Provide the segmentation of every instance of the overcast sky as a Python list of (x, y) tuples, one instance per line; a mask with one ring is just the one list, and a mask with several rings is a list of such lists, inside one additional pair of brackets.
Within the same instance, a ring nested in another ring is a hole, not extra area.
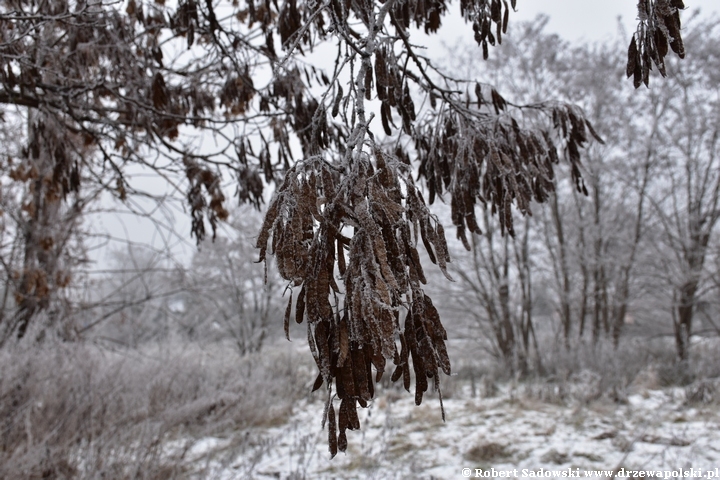
[[(511, 13), (507, 36), (513, 36), (513, 22), (534, 20), (537, 16), (543, 14), (549, 16), (549, 21), (545, 29), (546, 33), (555, 33), (570, 41), (587, 41), (592, 42), (616, 39), (621, 24), (624, 31), (624, 39), (622, 43), (629, 44), (631, 36), (637, 27), (637, 0), (517, 0), (516, 12)], [(424, 38), (421, 29), (413, 29), (413, 42), (427, 48), (426, 52), (429, 57), (437, 61), (449, 53), (446, 46), (454, 46), (464, 43), (468, 45), (474, 44), (472, 26), (464, 22), (459, 12), (459, 0), (450, 0), (449, 13), (444, 19), (439, 34)], [(720, 0), (685, 0), (686, 9), (680, 14), (684, 26), (690, 16), (698, 12), (705, 18), (720, 11)]]
[[(569, 40), (578, 40), (583, 39), (592, 41), (601, 40), (614, 36), (618, 27), (617, 18), (622, 16), (622, 22), (629, 36), (636, 28), (637, 0), (517, 0), (517, 11), (511, 20), (531, 20), (540, 13), (544, 13), (550, 16), (550, 21), (547, 28), (548, 32), (557, 33)], [(687, 18), (691, 11), (699, 9), (704, 16), (720, 8), (720, 0), (684, 0), (687, 10), (681, 14), (683, 18)]]
[[(613, 38), (618, 33), (618, 16), (622, 19), (628, 42), (631, 34), (636, 27), (636, 10), (637, 0), (517, 0), (517, 12), (511, 14), (508, 35), (512, 35), (512, 22), (532, 20), (539, 14), (545, 14), (551, 17), (545, 31), (552, 33), (556, 33), (568, 40), (600, 41)], [(467, 44), (472, 44), (472, 26), (464, 23), (459, 14), (459, 0), (455, 0), (450, 5), (451, 14), (443, 20), (443, 27), (437, 36), (425, 39), (413, 32), (413, 42), (427, 45), (429, 55), (436, 58), (447, 54), (447, 50), (441, 45), (455, 45), (460, 37), (464, 38)], [(137, 242), (155, 244), (156, 248), (162, 242), (161, 237), (147, 220), (118, 215), (107, 219), (96, 218), (96, 228), (107, 231), (118, 238), (129, 238)], [(188, 258), (194, 249), (193, 240), (189, 238), (189, 221), (186, 214), (178, 213), (161, 219), (165, 222), (174, 222), (178, 234), (169, 242), (175, 245), (171, 249), (182, 258)], [(720, 0), (684, 0), (688, 9), (682, 13), (683, 24), (695, 9), (700, 9), (702, 15), (707, 16), (720, 10)], [(236, 201), (232, 197), (229, 202)]]

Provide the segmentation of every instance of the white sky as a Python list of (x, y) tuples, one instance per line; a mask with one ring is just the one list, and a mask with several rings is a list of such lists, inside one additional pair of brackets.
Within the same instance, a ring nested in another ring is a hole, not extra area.
[[(513, 23), (520, 21), (531, 21), (541, 14), (547, 15), (550, 19), (546, 28), (546, 33), (555, 33), (569, 41), (588, 41), (593, 42), (615, 39), (621, 24), (625, 32), (626, 39), (625, 43), (629, 44), (631, 35), (637, 27), (637, 0), (517, 0), (517, 11), (510, 14), (507, 36), (512, 36)], [(436, 60), (448, 52), (442, 45), (457, 45), (459, 40), (465, 39), (465, 43), (472, 44), (472, 27), (463, 21), (459, 13), (459, 1), (455, 0), (449, 6), (450, 14), (444, 18), (442, 27), (438, 35), (430, 39), (426, 46), (428, 55)], [(686, 10), (680, 14), (683, 23), (697, 11), (704, 17), (720, 11), (720, 0), (685, 0)], [(421, 38), (412, 38), (418, 44), (424, 44)]]
[[(619, 26), (617, 18), (621, 18), (627, 41), (636, 27), (636, 10), (637, 0), (517, 0), (517, 12), (511, 12), (507, 36), (512, 36), (513, 22), (533, 20), (538, 15), (545, 14), (551, 17), (545, 31), (555, 33), (571, 41), (585, 40), (590, 42), (609, 40), (617, 35)], [(451, 14), (443, 19), (443, 26), (438, 35), (426, 40), (420, 35), (412, 37), (415, 44), (425, 44), (428, 48), (428, 55), (437, 59), (448, 52), (442, 45), (455, 45), (460, 38), (464, 38), (467, 44), (473, 44), (471, 25), (465, 24), (459, 14), (459, 0), (453, 0), (449, 7)], [(156, 248), (166, 241), (147, 220), (117, 214), (114, 218), (93, 219), (103, 226), (95, 225), (118, 238), (128, 238), (135, 242), (154, 244)], [(194, 240), (189, 237), (190, 228), (188, 214), (175, 212), (174, 219), (158, 215), (165, 223), (172, 222), (177, 233), (170, 241), (172, 250), (182, 259), (188, 259), (194, 249)], [(720, 11), (720, 0), (684, 0), (687, 8), (681, 15), (684, 23), (695, 10), (700, 10), (702, 16), (708, 16), (712, 13)], [(236, 201), (232, 196), (233, 189), (226, 191), (229, 206)], [(93, 257), (102, 261), (102, 254), (98, 250)]]
[[(622, 22), (628, 34), (634, 31), (636, 24), (637, 0), (517, 0), (517, 13), (510, 17), (510, 28), (513, 20), (531, 20), (540, 13), (544, 13), (550, 16), (550, 21), (547, 28), (548, 32), (557, 33), (569, 40), (578, 40), (583, 39), (593, 41), (606, 39), (612, 37), (617, 31), (618, 26), (617, 21), (618, 16), (622, 17)], [(702, 15), (708, 15), (713, 11), (717, 12), (720, 8), (720, 0), (685, 0), (686, 9), (681, 15), (682, 20), (688, 18), (692, 11), (699, 9)]]

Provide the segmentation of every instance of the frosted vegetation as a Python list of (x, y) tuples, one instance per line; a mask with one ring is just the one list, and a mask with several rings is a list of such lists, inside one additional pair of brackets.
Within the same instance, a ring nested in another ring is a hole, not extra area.
[(327, 433), (318, 420), (328, 395), (320, 390), (310, 395), (316, 369), (300, 339), (265, 347), (261, 353), (240, 357), (232, 342), (201, 342), (164, 338), (137, 348), (114, 351), (106, 346), (54, 344), (52, 349), (5, 349), (2, 354), (3, 375), (0, 381), (0, 414), (3, 418), (1, 475), (6, 478), (197, 478), (220, 479), (257, 478), (457, 478), (462, 468), (633, 469), (715, 468), (719, 460), (718, 343), (707, 341), (693, 348), (699, 359), (690, 371), (680, 371), (672, 364), (672, 348), (661, 342), (623, 345), (616, 352), (608, 342), (588, 351), (546, 353), (546, 375), (517, 378), (480, 350), (476, 341), (451, 340), (450, 353), (455, 356), (457, 375), (446, 380), (443, 392), (447, 419), (443, 423), (438, 400), (429, 398), (419, 408), (401, 386), (385, 381), (377, 385), (376, 398), (360, 415), (362, 430), (348, 433), (348, 451), (331, 460), (327, 445)]
[[(720, 463), (720, 301), (720, 247), (717, 236), (720, 203), (720, 29), (715, 19), (684, 18), (680, 39), (680, 0), (641, 0), (638, 29), (631, 39), (599, 44), (571, 44), (544, 32), (545, 18), (528, 24), (509, 21), (515, 1), (460, 2), (476, 43), (451, 47), (443, 61), (427, 59), (409, 39), (414, 27), (437, 32), (445, 2), (372, 2), (199, 4), (191, 0), (148, 5), (132, 0), (122, 4), (48, 3), (24, 12), (25, 2), (1, 2), (3, 46), (0, 50), (1, 151), (0, 188), (0, 478), (457, 478), (462, 468), (633, 469), (712, 468)], [(92, 222), (115, 209), (140, 215), (156, 226), (164, 248), (116, 243)], [(187, 263), (173, 256), (175, 209), (186, 208), (197, 247)], [(339, 42), (327, 73), (311, 63), (328, 38)], [(90, 265), (90, 249), (110, 246), (106, 266)], [(233, 188), (241, 206), (233, 206), (224, 194)]]

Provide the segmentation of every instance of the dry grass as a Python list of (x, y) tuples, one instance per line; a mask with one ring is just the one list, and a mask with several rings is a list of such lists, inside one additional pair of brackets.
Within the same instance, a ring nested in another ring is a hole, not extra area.
[(495, 462), (502, 459), (505, 459), (511, 456), (511, 452), (509, 451), (507, 446), (492, 442), (478, 444), (472, 447), (466, 452), (465, 457), (468, 461), (479, 463)]
[(546, 348), (549, 353), (543, 358), (544, 372), (520, 379), (519, 383), (521, 396), (553, 404), (564, 405), (579, 403), (588, 404), (598, 401), (619, 404), (627, 403), (628, 395), (664, 387), (685, 386), (689, 403), (714, 403), (719, 396), (715, 393), (720, 382), (720, 339), (710, 338), (696, 342), (691, 352), (690, 362), (677, 362), (673, 345), (665, 341), (642, 341), (635, 339), (623, 343), (616, 349), (608, 342), (604, 341), (594, 346), (576, 346), (570, 350)]
[[(218, 468), (230, 465), (238, 472), (252, 472), (253, 465), (234, 465), (241, 452), (244, 458), (257, 458), (274, 446), (251, 432), (286, 423), (296, 401), (308, 395), (316, 371), (308, 352), (293, 353), (294, 343), (268, 349), (258, 356), (240, 358), (232, 346), (217, 343), (205, 345), (167, 340), (162, 344), (131, 350), (111, 350), (87, 343), (46, 342), (40, 346), (12, 346), (0, 351), (0, 478), (161, 479), (212, 477)], [(512, 377), (496, 365), (473, 365), (474, 357), (457, 355), (457, 376), (442, 379), (446, 397), (490, 397), (507, 387), (517, 408), (541, 408), (549, 403), (614, 407), (616, 402), (623, 402), (627, 395), (666, 384), (685, 384), (672, 373), (679, 369), (672, 359), (672, 349), (628, 344), (615, 351), (606, 344), (593, 349), (554, 352), (544, 358), (545, 375), (525, 378)], [(718, 376), (719, 350), (715, 342), (704, 342), (693, 348), (693, 360), (685, 368), (695, 380), (685, 387), (686, 402), (694, 406), (715, 405), (720, 397)], [(481, 464), (515, 455), (504, 446), (493, 442), (467, 446), (466, 459)], [(379, 387), (380, 401), (388, 404), (407, 395), (399, 385), (385, 382)], [(197, 439), (212, 437), (217, 444), (198, 452)], [(414, 416), (440, 422), (438, 415), (424, 415), (423, 408), (412, 411)], [(408, 442), (387, 445), (390, 450), (403, 451), (414, 446)], [(299, 436), (297, 455), (302, 459), (302, 448), (307, 443)], [(582, 429), (584, 419), (579, 415), (572, 418)], [(436, 407), (430, 395), (427, 404)]]
[[(210, 436), (232, 438), (248, 427), (276, 424), (284, 421), (291, 412), (294, 401), (305, 394), (310, 376), (296, 354), (267, 352), (260, 356), (240, 359), (232, 350), (221, 345), (210, 345), (203, 349), (193, 344), (177, 344), (124, 352), (113, 352), (91, 345), (79, 343), (58, 343), (40, 348), (14, 347), (0, 353), (0, 478), (61, 478), (166, 479), (191, 477), (200, 474), (198, 465), (208, 464), (187, 453), (192, 439)], [(182, 442), (179, 448), (166, 448), (172, 440)]]

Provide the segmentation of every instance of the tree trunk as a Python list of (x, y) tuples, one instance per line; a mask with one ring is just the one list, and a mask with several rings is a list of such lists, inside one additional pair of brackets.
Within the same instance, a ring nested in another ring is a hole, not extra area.
[(706, 252), (710, 237), (710, 233), (717, 219), (715, 212), (708, 219), (700, 213), (699, 205), (691, 203), (690, 212), (690, 220), (688, 226), (689, 232), (689, 244), (686, 248), (684, 257), (688, 271), (688, 276), (686, 280), (680, 287), (677, 296), (678, 300), (677, 307), (677, 316), (674, 320), (674, 325), (677, 353), (680, 361), (686, 361), (689, 357), (690, 338), (692, 334), (692, 324), (697, 291), (704, 264)]
[(555, 227), (558, 245), (559, 265), (561, 281), (560, 304), (560, 312), (563, 331), (563, 335), (566, 348), (570, 348), (571, 320), (570, 297), (571, 288), (570, 285), (570, 277), (568, 267), (567, 254), (562, 220), (560, 216), (557, 194), (553, 193), (550, 200), (553, 223)]
[(674, 324), (676, 347), (679, 360), (684, 361), (689, 358), (689, 353), (690, 339), (692, 332), (692, 325), (695, 302), (695, 297), (698, 285), (698, 281), (688, 281), (680, 289), (677, 310), (677, 316)]
[(55, 293), (69, 282), (69, 274), (63, 270), (62, 259), (67, 252), (67, 244), (75, 227), (82, 208), (80, 201), (76, 201), (63, 212), (62, 203), (72, 187), (67, 172), (72, 170), (77, 176), (77, 167), (67, 166), (73, 161), (68, 146), (70, 141), (68, 136), (60, 137), (60, 130), (53, 120), (38, 112), (30, 112), (28, 122), (28, 144), (25, 160), (30, 168), (30, 179), (28, 183), (28, 192), (19, 221), (19, 229), (22, 233), (23, 255), (21, 276), (15, 286), (16, 310), (12, 321), (7, 324), (0, 340), (0, 346), (15, 333), (19, 339), (25, 335), (30, 324), (41, 311), (47, 310)]
[(530, 355), (530, 340), (532, 339), (536, 355), (536, 361), (537, 369), (542, 372), (543, 369), (534, 329), (533, 325), (532, 310), (533, 303), (531, 269), (529, 249), (529, 237), (530, 223), (529, 218), (526, 218), (521, 242), (519, 248), (517, 242), (514, 242), (515, 254), (518, 270), (518, 277), (521, 289), (521, 312), (519, 322), (519, 330), (522, 342), (522, 348), (520, 362), (521, 372), (526, 373), (529, 367), (528, 363)]
[(630, 293), (630, 276), (634, 265), (638, 247), (643, 236), (644, 208), (646, 191), (648, 183), (653, 150), (650, 146), (647, 151), (646, 161), (643, 167), (643, 175), (638, 196), (638, 203), (637, 214), (635, 221), (633, 239), (629, 256), (620, 273), (620, 278), (615, 298), (613, 310), (612, 331), (612, 336), (614, 348), (618, 348), (620, 338), (624, 328), (627, 312)]
[(40, 311), (48, 307), (51, 293), (55, 288), (55, 280), (58, 264), (54, 231), (58, 225), (62, 192), (57, 191), (58, 185), (53, 181), (54, 161), (47, 138), (52, 136), (39, 115), (30, 115), (28, 123), (28, 161), (37, 176), (32, 180), (29, 188), (30, 196), (24, 208), (26, 214), (22, 223), (24, 249), (23, 268), (19, 284), (16, 289), (17, 308), (13, 326), (5, 335), (11, 334), (16, 329), (18, 338), (22, 338), (25, 334), (32, 318)]

